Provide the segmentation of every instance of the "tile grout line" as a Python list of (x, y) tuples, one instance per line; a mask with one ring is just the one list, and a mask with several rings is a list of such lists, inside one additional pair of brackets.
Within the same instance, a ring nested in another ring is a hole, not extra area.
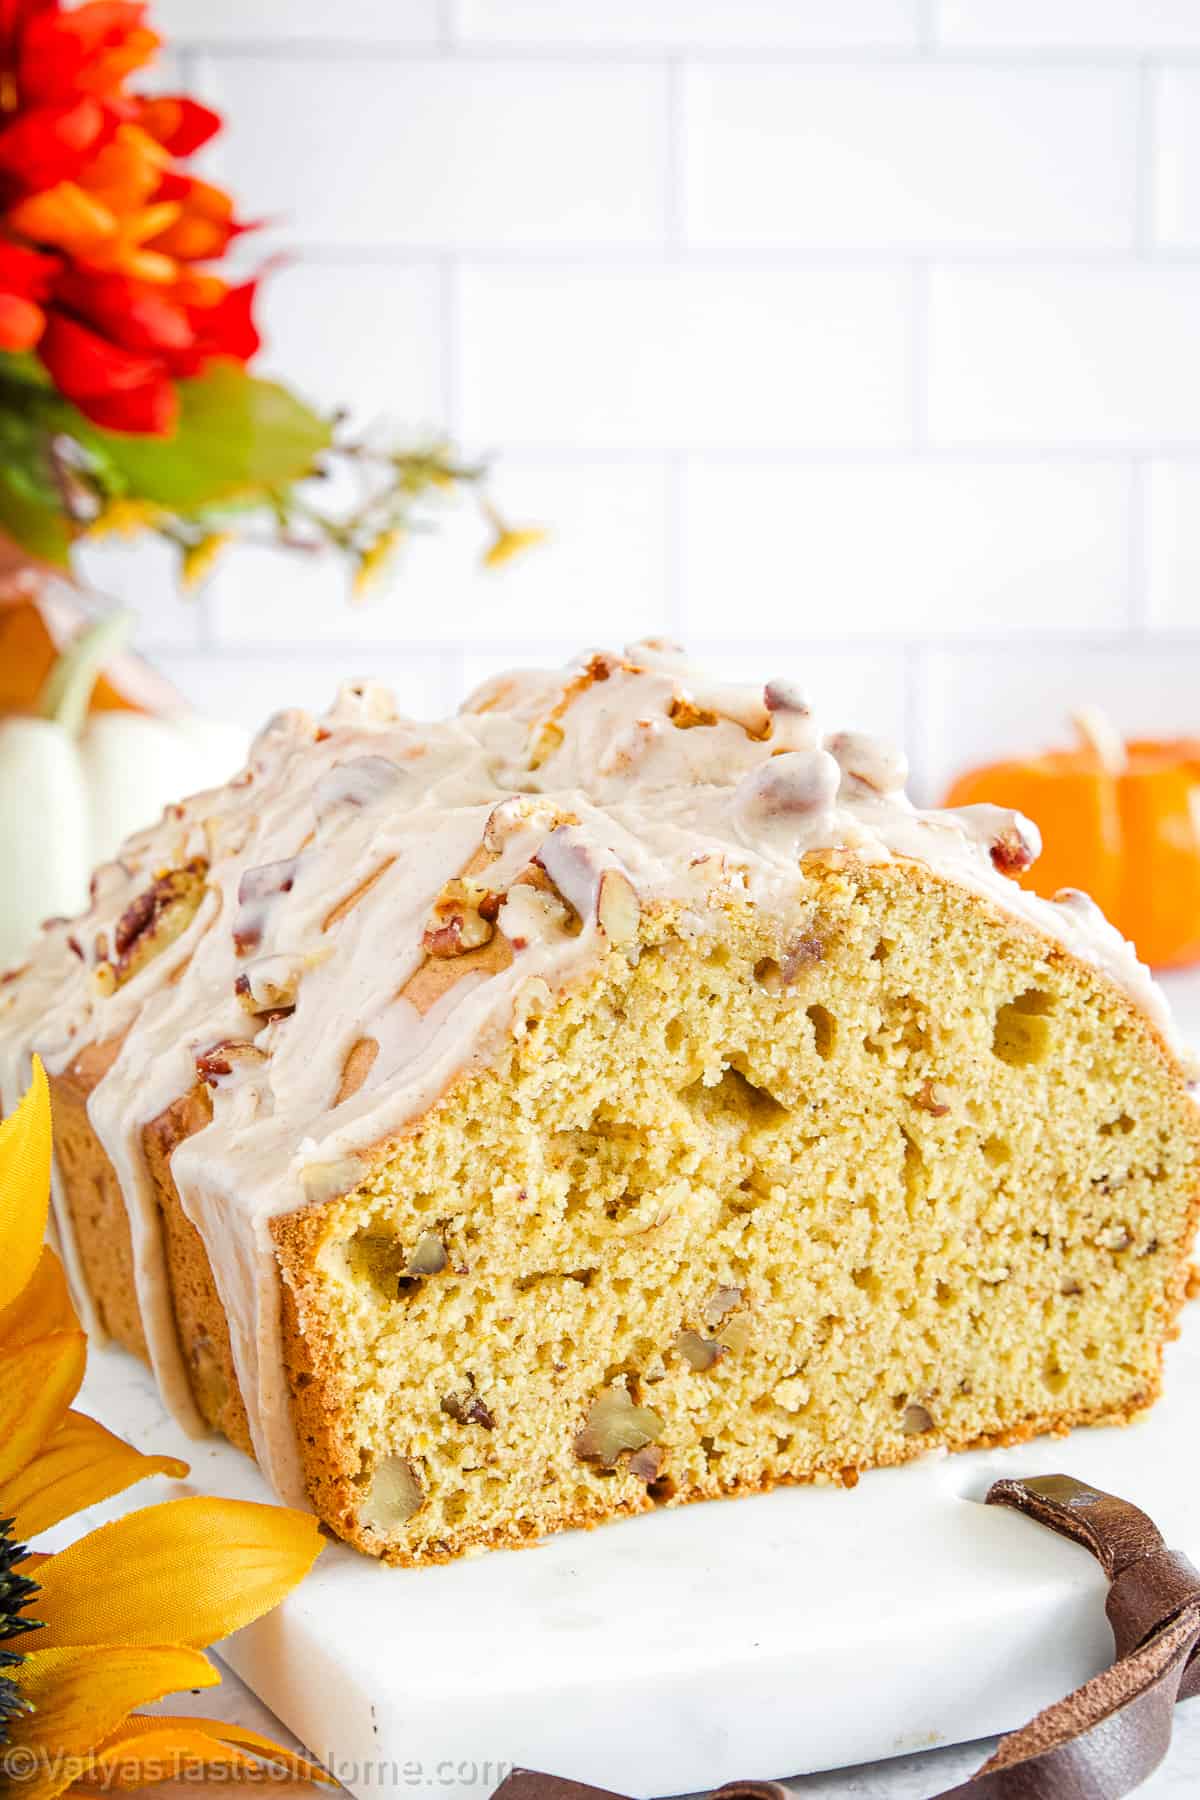
[(684, 584), (686, 566), (685, 543), (685, 510), (684, 499), (688, 460), (681, 453), (667, 456), (665, 464), (664, 577), (664, 596), (665, 624), (667, 633), (682, 641), (686, 638), (688, 610)]
[(922, 705), (923, 690), (927, 689), (927, 659), (932, 647), (922, 640), (912, 639), (903, 644), (902, 659), (904, 747), (910, 758), (910, 783), (917, 795), (928, 803), (932, 802), (929, 785), (931, 759), (929, 754), (930, 719), (927, 711)]
[(461, 298), (459, 260), (449, 255), (440, 259), (438, 267), (439, 296), (438, 313), (441, 335), (441, 349), (439, 379), (444, 428), (457, 445), (461, 431)]
[[(754, 637), (751, 647), (788, 654), (819, 653), (859, 660), (871, 653), (904, 656), (909, 652), (1024, 660), (1031, 654), (1066, 653), (1080, 660), (1151, 653), (1200, 656), (1200, 629), (1169, 628), (1148, 636), (1126, 627), (1082, 636), (1063, 630), (1014, 637), (1001, 631), (888, 633), (863, 631), (843, 634), (764, 632)], [(251, 638), (210, 646), (188, 646), (147, 638), (143, 646), (157, 653), (218, 664), (231, 653), (278, 665), (296, 657), (320, 658), (330, 654), (329, 638), (287, 640)], [(505, 637), (478, 636), (464, 647), (472, 653), (491, 655), (536, 655), (578, 649), (578, 632), (551, 636), (532, 629)], [(457, 639), (415, 641), (396, 635), (355, 639), (347, 648), (355, 653), (438, 658), (464, 648)], [(741, 653), (748, 648), (746, 639), (700, 630), (686, 632), (689, 639), (707, 657)], [(687, 621), (667, 620), (673, 631)]]
[(974, 47), (948, 44), (935, 32), (906, 44), (801, 45), (768, 41), (720, 45), (709, 42), (654, 42), (631, 40), (616, 44), (581, 44), (575, 41), (483, 44), (467, 41), (440, 22), (435, 38), (421, 43), (345, 37), (219, 39), (200, 34), (174, 42), (174, 51), (242, 62), (270, 57), (278, 61), (361, 63), (439, 62), (450, 52), (462, 64), (536, 66), (558, 63), (583, 68), (658, 65), (675, 59), (718, 68), (760, 65), (874, 71), (898, 68), (924, 69), (934, 60), (941, 66), (995, 72), (1037, 73), (1044, 69), (1106, 72), (1135, 69), (1147, 57), (1195, 70), (1200, 64), (1200, 44), (1183, 45)]
[[(665, 63), (663, 170), (664, 190), (664, 260), (667, 265), (682, 263), (686, 238), (686, 133), (684, 84), (686, 77), (681, 58), (671, 57)], [(664, 561), (663, 626), (666, 633), (682, 641), (686, 633), (687, 601), (684, 591), (685, 563), (684, 491), (686, 480), (686, 456), (675, 450), (664, 457), (664, 492), (663, 549)]]
[(1149, 568), (1148, 500), (1149, 496), (1149, 458), (1139, 457), (1132, 462), (1130, 469), (1130, 495), (1128, 605), (1131, 628), (1140, 636), (1149, 638), (1151, 634)]
[[(1135, 273), (1149, 269), (1163, 275), (1200, 273), (1200, 245), (1181, 247), (1152, 244), (1144, 251), (1130, 242), (1101, 249), (1015, 246), (993, 250), (931, 241), (898, 247), (862, 245), (751, 245), (726, 247), (687, 243), (685, 262), (689, 273), (757, 277), (793, 273), (851, 276), (906, 273), (916, 261), (943, 264), (966, 273), (1014, 273), (1051, 276), (1064, 272), (1090, 272), (1098, 275)], [(553, 274), (611, 272), (627, 277), (666, 270), (683, 247), (621, 242), (566, 246), (532, 241), (521, 244), (438, 241), (380, 243), (355, 240), (337, 243), (296, 232), (280, 235), (280, 246), (286, 253), (319, 264), (337, 266), (409, 265), (433, 262), (448, 254), (487, 270), (522, 271), (535, 278)]]
[(911, 278), (911, 310), (909, 353), (910, 361), (910, 398), (913, 450), (918, 454), (928, 449), (930, 441), (930, 348), (931, 342), (932, 268), (928, 260), (913, 263)]
[(1144, 257), (1156, 249), (1157, 127), (1158, 66), (1144, 58), (1138, 66), (1137, 107), (1135, 125), (1135, 190), (1134, 247)]
[(528, 467), (551, 462), (573, 469), (591, 463), (615, 469), (677, 456), (704, 468), (826, 469), (839, 472), (884, 470), (898, 467), (983, 470), (1060, 469), (1064, 464), (1090, 468), (1122, 468), (1138, 457), (1169, 459), (1191, 466), (1200, 461), (1200, 438), (1182, 443), (1115, 443), (1111, 445), (1056, 443), (1012, 445), (1005, 444), (929, 442), (916, 449), (910, 441), (869, 444), (801, 442), (794, 445), (693, 443), (656, 441), (634, 446), (556, 441), (505, 441), (505, 463)]
[(686, 71), (680, 59), (672, 58), (665, 65), (664, 124), (664, 212), (663, 225), (665, 252), (667, 261), (682, 256), (686, 244), (687, 148), (686, 104), (684, 90)]

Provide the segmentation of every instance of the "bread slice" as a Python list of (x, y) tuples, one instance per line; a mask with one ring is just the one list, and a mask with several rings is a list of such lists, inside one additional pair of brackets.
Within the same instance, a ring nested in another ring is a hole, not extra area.
[[(922, 1455), (1132, 1418), (1159, 1394), (1162, 1350), (1183, 1300), (1200, 1196), (1200, 1129), (1165, 1019), (1131, 957), (1077, 895), (1047, 906), (996, 873), (1034, 848), (1029, 825), (998, 814), (916, 815), (899, 794), (900, 763), (861, 738), (818, 739), (798, 696), (706, 690), (655, 647), (487, 691), (457, 726), (418, 731), (369, 697), (258, 751), (253, 783), (202, 798), (136, 845), (84, 929), (53, 927), (0, 1004), (7, 1081), (38, 1044), (52, 1064), (63, 1216), (104, 1323), (233, 1441), (256, 1451), (277, 1486), (362, 1549), (396, 1563), (440, 1560), (652, 1508), (809, 1480), (851, 1485), (864, 1470)], [(134, 975), (122, 982), (115, 938), (148, 873), (157, 884)], [(201, 845), (209, 854), (181, 915), (178, 878)], [(423, 770), (402, 808), (384, 761), (401, 765)], [(463, 768), (482, 753), (490, 767), (484, 799)], [(621, 761), (652, 727), (650, 757)]]

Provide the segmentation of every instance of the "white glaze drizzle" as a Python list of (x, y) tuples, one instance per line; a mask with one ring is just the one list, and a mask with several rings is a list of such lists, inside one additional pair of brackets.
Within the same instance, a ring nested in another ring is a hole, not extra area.
[[(896, 750), (855, 732), (822, 737), (806, 696), (785, 680), (758, 690), (712, 685), (673, 646), (650, 640), (618, 658), (595, 652), (564, 672), (516, 672), (484, 684), (452, 720), (428, 726), (398, 717), (388, 692), (369, 683), (346, 686), (323, 721), (295, 711), (274, 718), (254, 743), (247, 770), (225, 787), (182, 801), (98, 873), (86, 914), (45, 926), (27, 967), (0, 984), (0, 1104), (10, 1109), (26, 1084), (33, 1051), (60, 1072), (88, 1045), (124, 1039), (89, 1099), (89, 1118), (118, 1175), (130, 1217), (139, 1307), (163, 1397), (192, 1429), (199, 1428), (174, 1329), (158, 1214), (142, 1148), (143, 1128), (195, 1085), (198, 1059), (213, 1089), (213, 1121), (176, 1147), (171, 1165), (185, 1213), (202, 1236), (225, 1311), (257, 1457), (282, 1499), (304, 1503), (279, 1342), (279, 1278), (270, 1220), (352, 1189), (385, 1142), (422, 1115), (461, 1071), (488, 1063), (531, 1014), (596, 965), (620, 914), (601, 903), (602, 881), (620, 880), (639, 902), (673, 902), (696, 935), (717, 929), (714, 903), (734, 893), (785, 919), (796, 902), (798, 861), (815, 850), (839, 850), (867, 863), (910, 858), (946, 876), (1100, 968), (1128, 994), (1182, 1061), (1166, 1003), (1134, 951), (1080, 894), (1044, 902), (1000, 872), (1027, 864), (1038, 849), (1036, 829), (1016, 815), (989, 807), (919, 812), (905, 796), (906, 762)], [(478, 868), (478, 882), (501, 899), (494, 921), (513, 951), (507, 967), (465, 973), (424, 1009), (401, 991), (424, 966), (431, 909), (448, 882)], [(109, 994), (95, 977), (120, 917), (162, 871), (205, 860), (208, 891), (184, 935)], [(363, 1037), (378, 1045), (365, 1080), (335, 1107), (346, 1058)]]

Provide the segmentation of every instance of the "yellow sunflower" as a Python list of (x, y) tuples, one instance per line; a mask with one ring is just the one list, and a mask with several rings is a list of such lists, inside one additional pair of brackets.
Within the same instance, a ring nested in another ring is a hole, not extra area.
[(45, 1073), (35, 1061), (32, 1085), (16, 1112), (0, 1126), (0, 1787), (31, 1800), (50, 1800), (72, 1788), (132, 1788), (176, 1774), (218, 1769), (223, 1775), (266, 1758), (292, 1776), (329, 1777), (269, 1740), (218, 1720), (140, 1715), (135, 1708), (178, 1691), (215, 1686), (220, 1677), (201, 1649), (273, 1608), (308, 1572), (322, 1545), (315, 1519), (293, 1510), (214, 1498), (190, 1497), (150, 1506), (93, 1531), (51, 1556), (35, 1555), (23, 1547), (30, 1538), (150, 1475), (184, 1476), (188, 1465), (169, 1457), (143, 1455), (70, 1406), (85, 1374), (86, 1344), (57, 1255), (45, 1244), (50, 1174), (50, 1105)]

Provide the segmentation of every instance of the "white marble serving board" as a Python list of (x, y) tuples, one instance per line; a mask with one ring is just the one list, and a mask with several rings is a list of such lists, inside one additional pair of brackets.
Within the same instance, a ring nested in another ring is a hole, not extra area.
[[(221, 1656), (353, 1792), (432, 1787), (462, 1800), (484, 1800), (509, 1764), (539, 1767), (637, 1796), (688, 1793), (737, 1776), (782, 1777), (976, 1738), (1014, 1726), (1101, 1667), (1111, 1653), (1100, 1572), (1087, 1553), (1010, 1512), (977, 1504), (998, 1475), (1066, 1471), (1133, 1498), (1157, 1518), (1172, 1545), (1199, 1557), (1200, 1317), (1195, 1309), (1168, 1356), (1167, 1396), (1146, 1420), (1127, 1430), (1079, 1431), (1068, 1439), (924, 1462), (866, 1475), (854, 1491), (800, 1488), (744, 1500), (697, 1505), (428, 1570), (391, 1570), (331, 1544), (310, 1577), (276, 1613), (225, 1642)], [(267, 1499), (251, 1463), (218, 1439), (189, 1444), (164, 1417), (148, 1376), (131, 1357), (94, 1351), (82, 1404), (135, 1443), (188, 1456), (194, 1474), (185, 1489)], [(145, 1486), (122, 1504), (147, 1504)]]

